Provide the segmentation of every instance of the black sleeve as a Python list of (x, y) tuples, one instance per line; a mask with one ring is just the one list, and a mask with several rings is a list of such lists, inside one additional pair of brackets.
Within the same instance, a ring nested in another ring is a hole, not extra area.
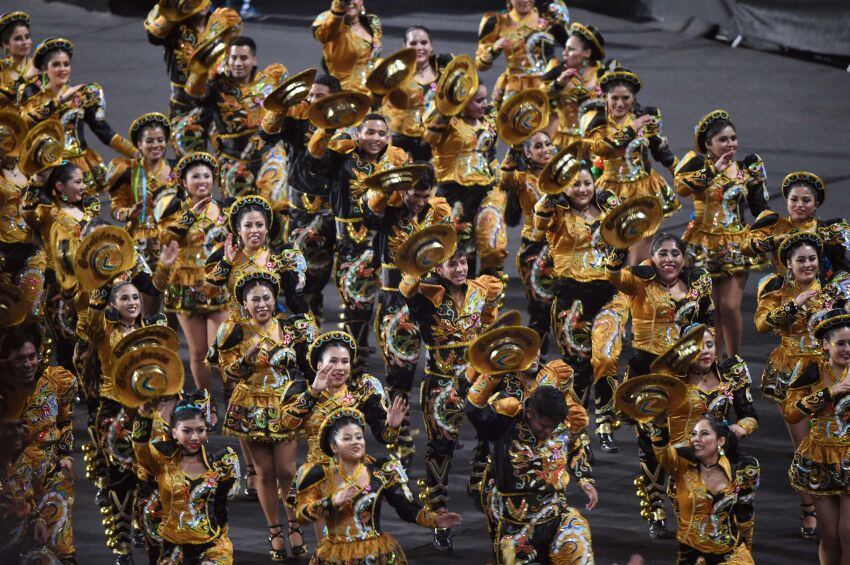
[(665, 140), (659, 136), (651, 136), (649, 140), (649, 148), (652, 155), (653, 159), (662, 164), (665, 168), (669, 169), (676, 163), (676, 157)]
[(376, 392), (370, 395), (360, 407), (364, 415), (366, 421), (376, 440), (381, 443), (385, 442), (384, 438), (386, 427), (387, 412), (381, 402), (380, 394)]
[(98, 119), (97, 114), (98, 106), (92, 106), (85, 109), (84, 114), (85, 121), (91, 130), (104, 145), (109, 145), (116, 133), (111, 127), (105, 119)]
[(483, 407), (478, 407), (467, 399), (464, 406), (464, 411), (477, 432), (480, 439), (484, 441), (492, 441), (500, 437), (508, 428), (512, 422), (512, 418), (498, 414), (489, 404)]

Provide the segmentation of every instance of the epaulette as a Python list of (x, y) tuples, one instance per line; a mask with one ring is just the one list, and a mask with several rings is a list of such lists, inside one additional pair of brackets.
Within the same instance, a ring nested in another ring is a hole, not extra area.
[(175, 441), (170, 440), (159, 442), (151, 443), (151, 448), (155, 449), (158, 452), (163, 456), (167, 458), (171, 458), (180, 452), (179, 447)]
[(43, 375), (55, 385), (59, 392), (59, 402), (63, 404), (74, 400), (76, 389), (75, 385), (76, 381), (75, 375), (63, 367), (59, 366), (45, 368)]
[(482, 275), (473, 279), (468, 279), (467, 284), (476, 287), (484, 293), (488, 301), (492, 301), (497, 299), (504, 289), (504, 285), (500, 279), (491, 275)]
[(801, 372), (796, 372), (796, 374), (792, 374), (788, 387), (788, 390), (801, 389), (816, 384), (820, 379), (820, 369), (818, 363), (811, 363), (806, 369)]
[(208, 454), (208, 460), (213, 468), (223, 474), (234, 474), (238, 476), (239, 472), (239, 459), (236, 453), (231, 447), (227, 446)]
[(365, 15), (370, 28), (373, 32), (373, 36), (376, 32), (378, 33), (382, 32), (382, 28), (379, 17), (375, 14), (369, 13)]
[(296, 477), (296, 489), (300, 491), (307, 489), (319, 484), (326, 479), (325, 467), (321, 464), (314, 464), (308, 467), (305, 465), (300, 469)]
[(348, 155), (357, 149), (357, 144), (355, 140), (344, 138), (333, 138), (328, 143), (328, 149), (344, 155)]
[(386, 151), (387, 152), (386, 156), (388, 160), (395, 165), (399, 166), (410, 161), (410, 157), (408, 153), (403, 149), (399, 147), (393, 146), (389, 146)]
[(564, 361), (560, 359), (556, 359), (545, 364), (538, 373), (535, 384), (538, 386), (552, 386), (560, 390), (565, 393), (571, 392), (573, 387), (574, 370)]
[(680, 160), (675, 170), (675, 174), (694, 172), (704, 168), (706, 160), (704, 156), (694, 151), (689, 151)]
[(217, 346), (220, 351), (227, 351), (237, 346), (244, 338), (244, 331), (241, 325), (228, 320), (223, 323), (219, 328), (216, 334), (216, 342)]
[(424, 282), (420, 282), (419, 287), (420, 293), (435, 306), (439, 306), (442, 302), (445, 293), (445, 289), (442, 285), (436, 284), (429, 284)]
[(287, 74), (288, 72), (287, 68), (283, 64), (277, 63), (272, 63), (265, 68), (262, 73), (270, 78), (273, 85), (280, 83)]
[(216, 246), (211, 254), (207, 257), (206, 261), (206, 265), (212, 269), (216, 265), (224, 258), (224, 246), (225, 245), (221, 244)]
[(445, 66), (454, 59), (454, 55), (450, 53), (444, 54), (439, 54), (435, 56), (436, 68), (440, 69)]
[[(604, 212), (620, 204), (620, 200), (613, 191), (601, 189), (596, 191), (596, 203), (600, 210)], [(567, 202), (567, 206), (569, 206), (568, 201)]]
[(783, 278), (775, 274), (770, 274), (763, 277), (757, 284), (757, 297), (761, 298), (771, 293), (781, 290), (784, 283)]
[(630, 268), (632, 274), (637, 277), (643, 280), (648, 281), (653, 279), (656, 275), (655, 269), (650, 265), (638, 265)]
[(107, 170), (107, 183), (108, 191), (112, 193), (122, 186), (121, 178), (128, 174), (132, 166), (132, 159), (125, 157), (118, 157), (110, 161)]
[(380, 395), (382, 398), (386, 399), (386, 394), (383, 386), (377, 378), (368, 373), (363, 373), (357, 380), (358, 389), (363, 393), (363, 398), (376, 394)]
[(163, 207), (162, 213), (160, 217), (162, 219), (167, 219), (181, 212), (182, 208), (182, 202), (180, 198), (179, 199), (175, 193), (174, 195), (166, 196), (168, 199)]
[(522, 411), (522, 404), (519, 399), (511, 396), (507, 396), (495, 395), (495, 398), (491, 398), (488, 403), (494, 411), (498, 414), (514, 418)]
[(765, 210), (759, 214), (755, 221), (751, 224), (750, 229), (753, 230), (757, 230), (772, 226), (776, 224), (780, 220), (781, 216), (776, 212), (772, 210)]
[(749, 489), (753, 489), (757, 487), (759, 483), (760, 473), (760, 464), (756, 457), (746, 455), (740, 455), (735, 463), (735, 468), (736, 482), (740, 488)]
[(428, 201), (434, 212), (434, 216), (437, 222), (441, 221), (452, 216), (452, 207), (444, 197), (431, 196)]
[(846, 221), (842, 218), (834, 218), (827, 220), (818, 220), (818, 227), (824, 227), (843, 223)]
[(748, 367), (744, 359), (737, 355), (723, 361), (718, 364), (718, 370), (722, 379), (733, 383), (736, 389), (745, 386), (751, 385), (751, 378)]
[(143, 326), (154, 326), (152, 325), (167, 326), (168, 324), (166, 314), (159, 313), (143, 318)]
[(596, 129), (607, 125), (607, 117), (604, 113), (598, 112), (590, 112), (584, 116), (591, 117), (587, 121), (586, 125), (583, 125), (583, 130), (585, 135), (587, 135)]
[(482, 17), (479, 27), (479, 40), (484, 38), (494, 30), (498, 21), (499, 12), (487, 12)]
[(390, 454), (385, 457), (381, 457), (375, 461), (375, 467), (380, 468), (384, 475), (387, 483), (406, 482), (408, 481), (408, 476), (406, 471), (400, 461), (393, 455)]

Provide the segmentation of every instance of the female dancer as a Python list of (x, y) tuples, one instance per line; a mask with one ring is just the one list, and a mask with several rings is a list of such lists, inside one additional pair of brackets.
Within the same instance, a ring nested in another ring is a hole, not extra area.
[[(160, 250), (156, 208), (166, 195), (174, 196), (177, 182), (171, 165), (165, 157), (171, 131), (170, 121), (162, 114), (154, 112), (142, 115), (132, 122), (129, 131), (130, 139), (141, 154), (140, 158), (119, 157), (111, 161), (108, 169), (106, 185), (111, 201), (112, 215), (115, 220), (126, 223), (127, 229), (137, 244), (136, 248), (151, 270), (156, 267)], [(143, 294), (144, 311), (153, 313), (160, 310), (159, 299)]]
[[(711, 278), (705, 269), (686, 267), (684, 259), (686, 247), (683, 241), (671, 234), (659, 233), (652, 240), (650, 264), (632, 267), (622, 267), (627, 252), (618, 249), (609, 257), (606, 272), (609, 282), (618, 290), (628, 297), (633, 329), (632, 355), (628, 362), (628, 378), (649, 374), (651, 363), (678, 339), (683, 328), (694, 323), (711, 324), (713, 311), (711, 296)], [(666, 528), (663, 492), (663, 470), (653, 455), (648, 432), (644, 426), (638, 426), (637, 433), (640, 448), (642, 476), (638, 478), (639, 496), (649, 504), (644, 515), (650, 522), (649, 532), (652, 537), (670, 538), (673, 534)]]
[(160, 563), (212, 563), (229, 565), (233, 563), (233, 549), (228, 533), (227, 497), (238, 477), (238, 458), (231, 448), (227, 447), (216, 453), (207, 452), (207, 423), (203, 410), (193, 398), (180, 401), (175, 408), (170, 423), (171, 440), (165, 441), (152, 441), (153, 422), (146, 404), (141, 408), (133, 428), (133, 447), (138, 464), (154, 477), (160, 492), (163, 518), (158, 530), (163, 539)]
[[(603, 172), (597, 183), (597, 188), (613, 192), (621, 202), (640, 196), (653, 196), (660, 199), (665, 215), (671, 214), (681, 206), (670, 187), (657, 171), (653, 171), (650, 162), (650, 155), (672, 173), (677, 161), (661, 131), (661, 113), (657, 108), (642, 108), (637, 105), (636, 97), (643, 84), (636, 73), (621, 68), (604, 74), (598, 81), (606, 100), (606, 108), (590, 118), (584, 134), (590, 152), (603, 158)], [(649, 237), (630, 248), (629, 265), (636, 265), (649, 257)]]
[[(226, 215), (222, 204), (212, 199), (213, 186), (218, 176), (218, 164), (214, 157), (206, 153), (192, 153), (180, 159), (173, 171), (180, 185), (177, 193), (162, 203), (163, 209), (160, 226), (160, 246), (176, 241), (181, 252), (170, 264), (161, 257), (153, 278), (154, 286), (164, 293), (165, 311), (175, 312), (187, 341), (192, 376), (198, 389), (211, 390), (211, 370), (204, 362), (206, 352), (218, 328), (227, 317), (227, 293), (205, 283), (205, 262), (215, 245), (224, 241)], [(213, 406), (213, 426), (216, 422), (216, 411)]]
[(341, 83), (343, 90), (354, 90), (368, 93), (365, 83), (368, 75), (381, 51), (382, 28), (379, 19), (376, 15), (367, 13), (364, 6), (364, 0), (333, 0), (329, 11), (321, 12), (314, 21), (312, 28), (315, 39), (322, 44), (322, 62), (325, 69)]
[(0, 44), (4, 48), (5, 56), (0, 61), (0, 108), (16, 105), (17, 92), (19, 87), (37, 76), (37, 70), (33, 67), (30, 57), (30, 52), (32, 48), (32, 40), (30, 32), (30, 18), (27, 13), (20, 11), (11, 11), (3, 14), (0, 18)]
[(768, 210), (764, 166), (757, 154), (748, 155), (741, 161), (734, 160), (738, 145), (737, 133), (728, 113), (723, 110), (715, 110), (701, 118), (696, 127), (696, 145), (699, 153), (689, 152), (678, 165), (675, 177), (677, 191), (681, 197), (693, 196), (696, 216), (682, 236), (688, 245), (688, 263), (706, 269), (711, 273), (721, 354), (724, 348), (727, 355), (732, 358), (739, 353), (743, 323), (740, 308), (749, 271), (761, 264), (759, 256), (745, 256), (743, 250), (748, 232), (743, 217), (742, 204), (745, 200), (754, 218)]
[(675, 500), (678, 522), (677, 538), (679, 542), (677, 561), (680, 565), (703, 563), (753, 563), (747, 541), (754, 524), (753, 498), (759, 481), (760, 467), (758, 459), (738, 453), (736, 435), (723, 421), (706, 415), (698, 421), (690, 435), (690, 445), (683, 447), (671, 445), (666, 419), (648, 424), (652, 439), (652, 447), (657, 458), (675, 481), (676, 487)]
[(405, 150), (411, 157), (414, 162), (419, 161), (428, 162), (431, 158), (431, 147), (423, 138), (425, 130), (423, 119), (424, 112), (435, 96), (436, 86), (443, 68), (453, 59), (451, 54), (434, 54), (430, 30), (424, 26), (416, 25), (407, 29), (405, 33), (405, 47), (416, 49), (416, 70), (410, 81), (402, 84), (384, 97), (381, 113), (387, 117), (392, 134), (392, 144)]
[[(274, 561), (286, 560), (286, 551), (280, 519), (278, 492), (285, 496), (289, 491), (296, 467), (296, 449), (295, 434), (279, 423), (284, 403), (288, 401), (288, 390), (296, 377), (308, 374), (307, 349), (317, 332), (312, 320), (302, 315), (287, 316), (278, 312), (277, 298), (281, 285), (276, 274), (266, 270), (257, 270), (240, 276), (234, 286), (235, 297), (247, 315), (233, 312), (230, 319), (220, 327), (206, 360), (211, 364), (219, 367), (226, 378), (237, 383), (230, 398), (223, 427), (225, 433), (245, 440), (257, 477), (257, 494), (268, 525), (271, 557)], [(297, 525), (288, 532), (293, 555), (303, 555), (307, 550)], [(288, 506), (287, 513), (290, 524), (296, 521)], [(294, 534), (300, 538), (301, 544), (292, 541)]]
[[(776, 402), (782, 411), (786, 401), (788, 384), (818, 361), (823, 349), (811, 332), (819, 314), (830, 307), (831, 297), (824, 290), (818, 278), (819, 267), (823, 249), (820, 237), (810, 232), (796, 232), (783, 240), (778, 251), (780, 260), (787, 270), (786, 277), (772, 275), (760, 283), (758, 291), (758, 302), (755, 318), (756, 329), (762, 333), (771, 332), (780, 335), (780, 344), (769, 356), (761, 381), (761, 390), (764, 398)], [(806, 491), (800, 491), (802, 511), (800, 532), (803, 538), (812, 539), (817, 535), (817, 524), (813, 500)], [(809, 423), (806, 419), (801, 418), (786, 422), (796, 449), (809, 434)]]
[(33, 57), (33, 64), (43, 75), (42, 81), (28, 83), (19, 94), (18, 99), (22, 114), (30, 126), (54, 117), (62, 123), (65, 134), (63, 155), (82, 171), (87, 193), (94, 194), (103, 191), (106, 181), (106, 169), (101, 156), (87, 145), (84, 134), (85, 123), (101, 142), (126, 157), (135, 157), (138, 152), (130, 141), (114, 131), (106, 121), (105, 106), (105, 97), (101, 86), (96, 83), (80, 84), (69, 88), (74, 47), (69, 40), (62, 38), (49, 38), (38, 44)]
[(572, 22), (569, 28), (570, 35), (563, 52), (563, 62), (543, 76), (546, 82), (551, 84), (550, 96), (555, 102), (556, 113), (547, 130), (551, 132), (553, 144), (560, 148), (566, 147), (582, 138), (579, 107), (587, 100), (598, 97), (601, 93), (598, 82), (601, 66), (600, 62), (605, 56), (603, 35), (593, 26)]
[(364, 434), (364, 418), (357, 410), (341, 406), (326, 417), (321, 425), (318, 442), (325, 456), (322, 461), (306, 465), (300, 474), (297, 483), (297, 515), (302, 523), (324, 518), (329, 534), (321, 539), (311, 564), (358, 563), (408, 563), (401, 547), (393, 537), (381, 531), (380, 518), (381, 504), (384, 498), (393, 506), (403, 520), (428, 528), (447, 528), (461, 524), (461, 515), (444, 510), (432, 512), (414, 500), (408, 486), (407, 474), (401, 464), (393, 457), (377, 460), (367, 455)]
[(847, 372), (850, 365), (850, 316), (844, 308), (829, 311), (815, 329), (814, 334), (821, 343), (826, 355), (797, 375), (790, 384), (784, 406), (785, 418), (792, 423), (809, 422), (810, 433), (797, 447), (788, 475), (792, 486), (802, 493), (812, 496), (818, 513), (819, 555), (821, 565), (847, 563), (850, 558), (850, 476), (846, 462), (850, 456), (850, 379)]
[(616, 421), (613, 405), (613, 391), (616, 385), (622, 333), (628, 315), (626, 301), (606, 279), (605, 262), (608, 249), (599, 236), (599, 214), (616, 203), (616, 197), (608, 191), (596, 191), (589, 163), (582, 161), (581, 168), (574, 183), (561, 195), (542, 197), (534, 208), (534, 227), (545, 235), (554, 266), (554, 301), (548, 311), (556, 340), (565, 359), (575, 372), (575, 391), (584, 406), (592, 386), (595, 402), (597, 435), (603, 451), (614, 452), (618, 451), (613, 434)]

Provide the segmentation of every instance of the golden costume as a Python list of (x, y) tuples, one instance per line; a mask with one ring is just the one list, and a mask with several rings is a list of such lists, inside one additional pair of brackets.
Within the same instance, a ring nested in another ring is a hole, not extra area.
[(380, 54), (382, 37), (382, 28), (378, 17), (374, 14), (362, 13), (358, 15), (361, 24), (372, 37), (367, 39), (356, 34), (346, 20), (347, 1), (341, 0), (333, 0), (330, 10), (323, 12), (317, 16), (312, 25), (313, 34), (316, 40), (322, 43), (322, 61), (329, 74), (339, 80), (343, 90), (352, 90), (368, 93), (365, 83), (368, 76)]
[[(19, 64), (15, 64), (14, 58), (10, 55), (0, 59), (0, 109), (8, 107), (15, 107), (18, 90), (31, 79), (27, 80), (26, 75), (33, 70), (32, 59), (28, 56)], [(30, 17), (26, 12), (18, 11), (11, 11), (0, 15), (0, 35), (4, 35), (10, 29), (10, 36), (15, 27), (22, 26), (29, 29), (31, 22)]]

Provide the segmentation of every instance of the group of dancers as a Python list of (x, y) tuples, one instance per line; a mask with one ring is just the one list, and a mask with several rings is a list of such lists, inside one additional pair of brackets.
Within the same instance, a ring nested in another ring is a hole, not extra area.
[[(171, 89), (167, 112), (148, 112), (132, 120), (126, 138), (107, 122), (104, 89), (71, 80), (74, 44), (62, 37), (31, 38), (50, 35), (21, 10), (0, 16), (0, 162), (0, 438), (0, 515), (1, 555), (22, 563), (76, 563), (73, 533), (75, 442), (81, 444), (109, 545), (120, 564), (133, 563), (133, 547), (145, 547), (150, 563), (232, 563), (227, 508), (235, 495), (259, 501), (273, 562), (311, 554), (312, 563), (407, 563), (402, 546), (380, 526), (383, 499), (405, 520), (432, 530), (435, 551), (453, 551), (452, 531), (463, 519), (449, 508), (450, 470), (463, 425), (471, 424), (477, 436), (466, 490), (486, 519), (494, 563), (593, 563), (590, 526), (566, 490), (572, 475), (592, 510), (599, 502), (592, 471), (594, 450), (617, 453), (615, 430), (628, 423), (636, 432), (640, 457), (635, 484), (649, 536), (678, 539), (677, 563), (752, 563), (759, 462), (744, 451), (758, 427), (747, 363), (740, 355), (744, 289), (750, 270), (771, 271), (758, 285), (756, 329), (779, 337), (761, 378), (761, 394), (780, 408), (796, 450), (787, 477), (802, 501), (800, 536), (818, 539), (821, 564), (850, 564), (850, 288), (846, 221), (818, 219), (828, 189), (818, 174), (796, 170), (770, 188), (759, 155), (740, 156), (737, 130), (727, 110), (714, 109), (697, 120), (692, 151), (677, 157), (664, 136), (660, 108), (638, 104), (641, 77), (608, 57), (600, 30), (572, 20), (562, 1), (508, 0), (507, 9), (482, 17), (475, 56), (438, 53), (425, 26), (408, 27), (398, 52), (383, 44), (380, 19), (359, 0), (335, 0), (312, 23), (324, 67), (296, 72), (277, 62), (265, 67), (237, 12), (202, 0), (160, 0), (143, 22), (148, 41), (162, 48)], [(518, 311), (504, 311), (509, 227), (522, 226), (516, 265), (527, 302), (527, 324)], [(682, 237), (663, 231), (663, 222), (690, 197), (695, 211)], [(323, 301), (330, 283), (339, 291), (341, 319), (327, 320)], [(86, 409), (88, 437), (74, 437), (72, 415), (77, 403)], [(87, 145), (87, 129), (118, 155), (109, 162)], [(238, 439), (238, 450), (207, 447), (215, 432)], [(504, 65), (491, 93), (477, 74)], [(780, 191), (787, 209), (777, 213), (768, 206), (768, 189)], [(425, 427), (425, 454), (415, 454), (414, 431)], [(318, 544), (309, 548), (301, 526), (313, 523)], [(409, 411), (417, 380), (422, 420)], [(654, 160), (670, 173), (673, 187), (651, 166)], [(178, 350), (187, 346), (189, 383)], [(497, 160), (500, 139), (509, 151)]]

